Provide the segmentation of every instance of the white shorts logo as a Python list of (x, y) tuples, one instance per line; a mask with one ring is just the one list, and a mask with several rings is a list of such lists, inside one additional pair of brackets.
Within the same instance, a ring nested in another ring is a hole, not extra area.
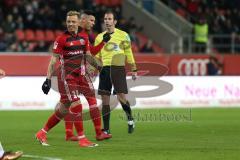
[(181, 75), (188, 75), (186, 76), (193, 75), (195, 76), (200, 75), (206, 75), (207, 73), (207, 63), (210, 61), (207, 59), (196, 59), (190, 58), (192, 59), (184, 59), (180, 60), (180, 62), (178, 64), (178, 74)]

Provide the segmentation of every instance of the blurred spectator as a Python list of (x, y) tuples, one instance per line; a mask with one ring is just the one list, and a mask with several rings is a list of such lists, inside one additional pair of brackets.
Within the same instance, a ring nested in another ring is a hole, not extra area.
[(19, 44), (21, 48), (21, 52), (25, 52), (29, 51), (29, 43), (27, 41), (23, 41), (23, 42)]
[(46, 52), (49, 48), (49, 46), (43, 41), (39, 41), (37, 45), (34, 47), (33, 51), (38, 52)]
[(129, 33), (130, 38), (132, 42), (136, 44), (139, 49), (140, 43), (139, 39), (136, 34), (136, 29), (131, 29)]
[(210, 56), (209, 59), (209, 63), (207, 65), (207, 74), (210, 75), (221, 75), (222, 73), (223, 64), (219, 62), (217, 58), (214, 56)]
[(2, 28), (0, 26), (0, 51), (5, 51), (7, 47), (7, 45), (5, 41), (5, 34)]
[(129, 28), (129, 26), (127, 20), (124, 18), (123, 18), (119, 20), (117, 26), (118, 24), (118, 28), (124, 31), (128, 32)]
[(19, 44), (16, 42), (14, 43), (12, 43), (7, 49), (8, 52), (21, 52), (21, 48)]
[(198, 24), (197, 22), (194, 26), (194, 36), (195, 48), (195, 52), (198, 53), (204, 53), (206, 52), (206, 48), (208, 40), (208, 24), (207, 24), (205, 19), (204, 18), (200, 18)]
[(128, 31), (134, 29), (138, 30), (138, 25), (137, 27), (136, 21), (134, 17), (130, 17), (128, 21), (127, 22), (128, 30), (126, 30), (126, 32), (130, 32)]
[(153, 53), (154, 51), (153, 47), (153, 43), (152, 40), (149, 39), (146, 44), (143, 44), (145, 45), (141, 48), (140, 52), (149, 53)]
[(16, 23), (13, 21), (13, 17), (12, 14), (8, 14), (6, 19), (7, 20), (3, 22), (2, 27), (5, 32), (9, 33), (13, 33), (16, 27)]
[[(117, 15), (116, 16), (118, 20), (119, 29), (120, 28), (129, 33), (129, 35), (135, 45), (137, 52), (140, 45), (139, 38), (142, 43), (142, 40), (135, 34), (142, 29), (137, 24), (133, 16), (127, 20), (122, 17), (122, 12), (121, 5), (123, 1), (121, 0), (71, 0), (71, 4), (68, 0), (50, 0), (46, 1), (38, 0), (2, 0), (0, 3), (0, 21), (2, 22), (0, 25), (0, 51), (21, 52), (37, 51), (42, 52), (48, 52), (49, 43), (53, 43), (49, 40), (38, 42), (39, 39), (31, 38), (30, 40), (26, 34), (26, 30), (31, 30), (35, 36), (36, 30), (40, 30), (44, 32), (47, 30), (59, 31), (63, 31), (65, 28), (65, 20), (62, 19), (66, 14), (68, 10), (91, 9), (95, 11), (96, 19), (96, 23), (93, 31), (90, 36), (90, 40), (95, 39), (95, 33), (102, 32), (106, 28), (102, 24), (103, 20), (103, 16), (106, 10), (111, 8)], [(19, 30), (18, 34), (14, 33)]]
[(229, 52), (231, 51), (230, 47), (232, 42), (231, 37), (232, 34), (240, 34), (240, 1), (238, 0), (167, 0), (161, 0), (162, 2), (166, 4), (177, 12), (179, 8), (186, 13), (184, 17), (192, 23), (195, 24), (198, 17), (205, 17), (207, 23), (210, 27), (209, 28), (209, 34), (214, 36), (213, 39), (213, 47), (216, 47), (217, 51), (222, 52)]

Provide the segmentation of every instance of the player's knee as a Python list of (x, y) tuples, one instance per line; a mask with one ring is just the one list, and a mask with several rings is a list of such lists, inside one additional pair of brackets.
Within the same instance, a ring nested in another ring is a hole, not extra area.
[(96, 106), (97, 104), (96, 98), (94, 97), (95, 98), (91, 97), (90, 97), (88, 98), (87, 99), (88, 103), (90, 107), (92, 106)]
[(78, 102), (73, 102), (70, 107), (69, 110), (70, 113), (73, 114), (80, 114), (82, 111), (82, 107), (81, 103), (77, 101)]
[(69, 104), (67, 103), (65, 104), (60, 102), (56, 104), (55, 108), (55, 112), (59, 114), (58, 116), (61, 117), (63, 117), (69, 113), (68, 108)]
[(110, 96), (106, 95), (102, 95), (101, 97), (102, 101), (102, 104), (105, 105), (109, 105), (110, 101)]
[(124, 103), (128, 102), (127, 101), (126, 97), (124, 93), (118, 93), (117, 96), (118, 101)]

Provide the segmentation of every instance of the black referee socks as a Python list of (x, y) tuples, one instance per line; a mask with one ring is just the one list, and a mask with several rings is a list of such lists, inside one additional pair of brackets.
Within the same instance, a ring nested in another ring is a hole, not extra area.
[(122, 107), (125, 112), (127, 116), (128, 120), (129, 121), (133, 120), (132, 113), (129, 102), (127, 100), (126, 104), (122, 102), (120, 102), (122, 106)]
[(109, 130), (110, 116), (110, 106), (108, 105), (103, 105), (102, 108), (102, 115), (104, 127), (105, 132), (107, 130)]

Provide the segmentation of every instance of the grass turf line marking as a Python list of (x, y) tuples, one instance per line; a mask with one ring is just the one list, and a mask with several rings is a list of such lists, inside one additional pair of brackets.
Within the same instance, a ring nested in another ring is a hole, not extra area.
[(62, 159), (51, 157), (44, 157), (36, 155), (22, 155), (22, 157), (29, 158), (31, 158), (43, 160), (62, 160)]

